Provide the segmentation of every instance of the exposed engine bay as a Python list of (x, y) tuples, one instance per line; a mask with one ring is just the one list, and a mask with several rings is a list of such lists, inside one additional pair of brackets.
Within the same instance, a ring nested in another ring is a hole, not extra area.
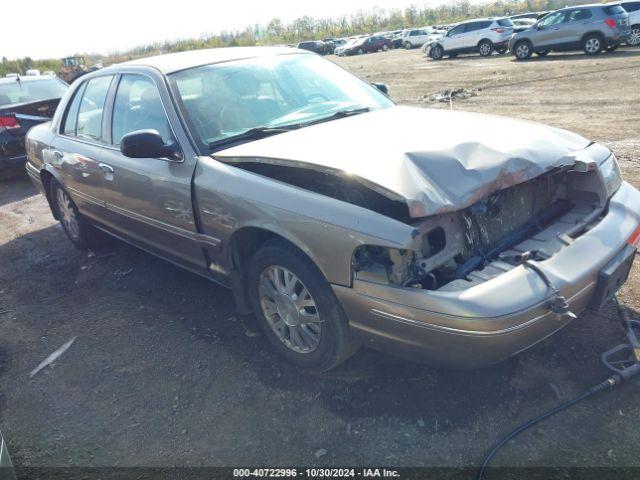
[(359, 247), (354, 256), (353, 262), (356, 278), (402, 286), (432, 290), (451, 291), (462, 290), (486, 281), (510, 270), (521, 263), (523, 254), (538, 261), (544, 261), (594, 225), (604, 214), (607, 196), (597, 171), (583, 166), (557, 169), (526, 182), (490, 194), (471, 206), (460, 211), (429, 217), (416, 223), (421, 240), (421, 251), (396, 250), (370, 246)]

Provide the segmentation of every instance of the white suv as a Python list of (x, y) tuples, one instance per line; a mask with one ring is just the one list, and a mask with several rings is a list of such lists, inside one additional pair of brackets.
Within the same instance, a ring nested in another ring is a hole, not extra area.
[(427, 42), (429, 32), (425, 29), (410, 29), (402, 32), (399, 39), (401, 46), (407, 49), (415, 48), (420, 47)]
[(629, 23), (631, 27), (631, 33), (628, 38), (627, 44), (631, 46), (636, 46), (640, 45), (640, 1), (624, 1), (620, 3), (620, 4), (629, 15)]
[(476, 19), (460, 23), (451, 28), (445, 35), (434, 40), (427, 46), (426, 52), (433, 60), (440, 60), (447, 54), (451, 59), (461, 53), (477, 52), (482, 56), (490, 56), (494, 50), (501, 54), (507, 51), (509, 40), (514, 32), (514, 25), (510, 18), (503, 18), (494, 18)]

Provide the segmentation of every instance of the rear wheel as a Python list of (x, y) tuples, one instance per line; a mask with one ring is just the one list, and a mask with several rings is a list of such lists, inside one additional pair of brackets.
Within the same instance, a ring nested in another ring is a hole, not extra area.
[(541, 57), (547, 56), (550, 52), (550, 50), (540, 50), (542, 51), (537, 51), (536, 54), (537, 55)]
[(437, 44), (432, 47), (430, 51), (430, 55), (433, 60), (440, 60), (443, 58), (444, 54), (444, 50), (442, 46), (438, 44)]
[(265, 334), (274, 347), (291, 362), (302, 367), (320, 370), (328, 370), (336, 366), (356, 351), (357, 345), (352, 341), (350, 329), (346, 315), (326, 280), (314, 264), (302, 253), (283, 241), (269, 241), (254, 256), (249, 267), (248, 280), (251, 304), (255, 314)]
[(630, 46), (639, 46), (640, 44), (640, 25), (633, 25), (631, 29), (631, 32), (629, 37), (626, 43)]
[(63, 188), (56, 182), (52, 180), (51, 187), (51, 196), (57, 216), (65, 233), (70, 241), (79, 249), (85, 249), (93, 244), (95, 239), (95, 228), (79, 212), (76, 205)]
[(410, 50), (412, 48), (412, 44), (409, 42), (405, 42), (404, 44), (404, 48), (408, 50)]
[(604, 47), (604, 43), (601, 36), (596, 34), (589, 34), (583, 41), (583, 48), (584, 52), (588, 55), (596, 55), (601, 53)]
[(490, 56), (493, 52), (494, 47), (492, 42), (489, 40), (484, 40), (480, 41), (478, 45), (478, 50), (481, 56)]
[(357, 51), (357, 54), (360, 55), (364, 54), (365, 53), (363, 49), (361, 48), (360, 47)]
[(387, 44), (383, 44), (382, 49), (383, 51), (387, 51), (389, 50), (389, 46)]
[(525, 60), (531, 57), (532, 53), (532, 48), (531, 44), (527, 41), (520, 41), (514, 45), (514, 48), (513, 52), (516, 59), (521, 60)]

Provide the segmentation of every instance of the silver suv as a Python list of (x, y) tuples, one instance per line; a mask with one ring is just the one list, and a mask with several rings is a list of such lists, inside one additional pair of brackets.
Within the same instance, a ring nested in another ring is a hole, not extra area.
[(457, 24), (444, 35), (430, 42), (425, 52), (434, 60), (441, 60), (446, 54), (452, 59), (460, 53), (478, 52), (482, 56), (490, 56), (494, 50), (500, 53), (506, 52), (508, 42), (514, 30), (514, 25), (510, 18), (487, 18), (468, 21)]
[(621, 43), (626, 41), (630, 33), (629, 16), (619, 4), (604, 5), (600, 4), (564, 8), (548, 14), (530, 28), (514, 35), (509, 42), (509, 49), (519, 61), (529, 58), (534, 52), (541, 57), (552, 51), (584, 50), (585, 54), (594, 55), (599, 54), (605, 49), (609, 51), (615, 50)]
[(629, 22), (631, 26), (631, 32), (627, 40), (627, 44), (631, 46), (636, 46), (640, 45), (640, 1), (625, 1), (620, 3), (621, 7), (629, 14)]

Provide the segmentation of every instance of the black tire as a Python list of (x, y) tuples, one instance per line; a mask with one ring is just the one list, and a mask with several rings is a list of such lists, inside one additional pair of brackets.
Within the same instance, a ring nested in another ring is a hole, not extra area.
[(403, 46), (405, 49), (409, 50), (413, 48), (412, 44), (409, 42), (405, 42)]
[(585, 54), (590, 55), (597, 55), (601, 53), (604, 48), (604, 41), (601, 35), (597, 34), (589, 34), (583, 39), (582, 44)]
[[(264, 244), (252, 258), (248, 272), (248, 285), (250, 302), (255, 315), (266, 336), (277, 351), (292, 363), (301, 367), (322, 371), (331, 370), (358, 350), (358, 345), (353, 341), (347, 317), (325, 278), (309, 258), (286, 242), (279, 240), (272, 240)], [(316, 305), (316, 310), (322, 322), (319, 342), (313, 351), (305, 353), (295, 351), (282, 340), (270, 325), (261, 306), (261, 296), (259, 286), (261, 275), (270, 267), (282, 267), (293, 273), (307, 289)]]
[(443, 58), (444, 54), (444, 49), (441, 45), (437, 44), (433, 46), (432, 46), (429, 53), (430, 57), (434, 60), (440, 60)]
[(530, 58), (533, 52), (533, 48), (530, 42), (525, 40), (521, 40), (515, 44), (513, 49), (513, 53), (517, 60), (526, 60)]
[(365, 53), (363, 49), (361, 48), (360, 47), (357, 51), (358, 56), (359, 55), (363, 55)]
[(482, 40), (478, 43), (478, 52), (479, 52), (481, 56), (485, 57), (489, 56), (493, 53), (494, 49), (494, 45), (493, 44), (490, 40), (486, 39)]
[[(71, 198), (59, 183), (52, 179), (50, 187), (51, 202), (56, 214), (67, 237), (73, 245), (82, 250), (94, 245), (96, 242), (97, 233), (95, 227), (78, 211), (77, 207)], [(74, 226), (67, 216), (72, 214), (76, 217)], [(66, 206), (62, 206), (64, 201), (67, 201)]]
[(543, 50), (535, 52), (537, 56), (543, 57), (548, 55), (550, 52), (550, 50)]

